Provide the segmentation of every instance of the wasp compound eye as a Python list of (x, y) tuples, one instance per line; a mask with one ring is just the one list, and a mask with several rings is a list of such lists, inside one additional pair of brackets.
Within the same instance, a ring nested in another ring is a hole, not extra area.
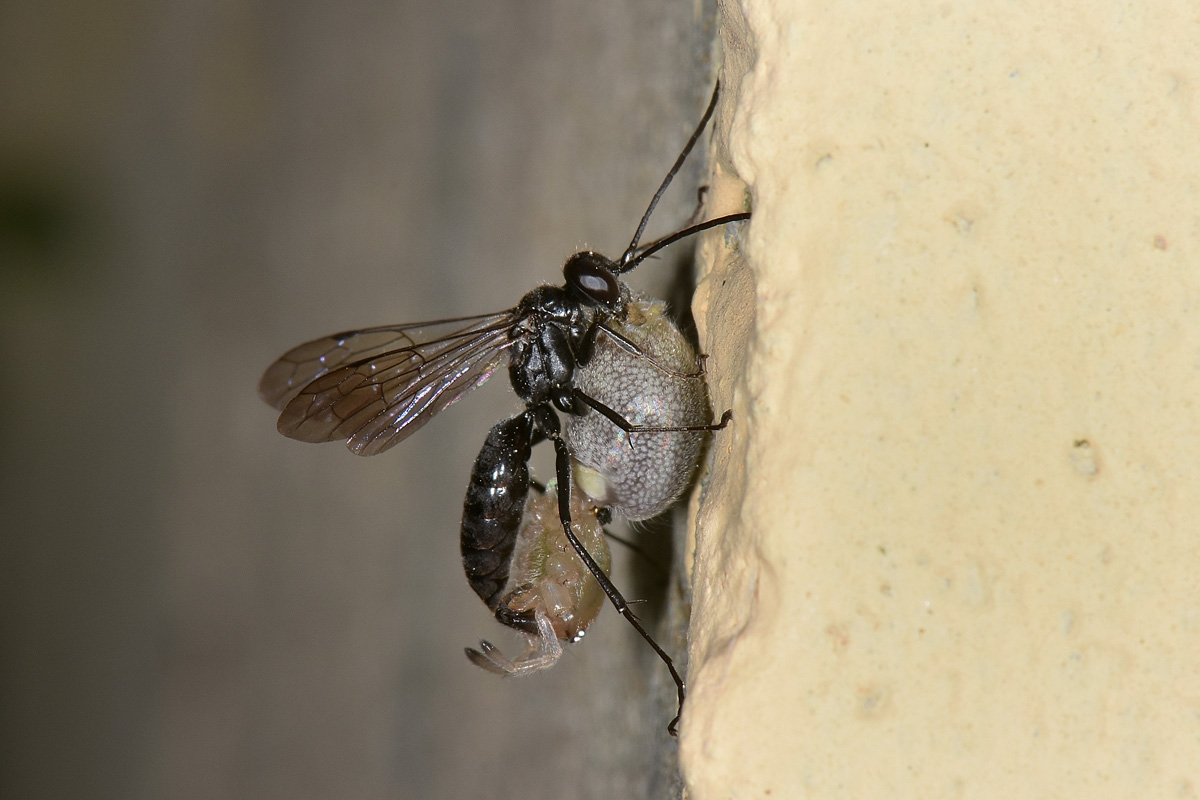
[(571, 256), (564, 266), (564, 275), (566, 284), (570, 291), (583, 301), (594, 305), (612, 308), (621, 303), (621, 287), (615, 275), (615, 263), (600, 254), (589, 251), (582, 251)]

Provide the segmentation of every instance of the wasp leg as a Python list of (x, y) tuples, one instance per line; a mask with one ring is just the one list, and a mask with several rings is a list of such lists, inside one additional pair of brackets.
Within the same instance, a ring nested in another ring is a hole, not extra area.
[[(702, 379), (706, 374), (704, 365), (707, 355), (697, 355), (697, 372), (683, 372), (669, 368), (648, 355), (637, 345), (611, 328), (601, 323), (597, 323), (588, 333), (589, 340), (594, 339), (596, 331), (602, 331), (616, 344), (631, 355), (648, 363), (665, 374), (688, 380)], [(591, 344), (586, 344), (585, 352), (589, 351)]]
[(732, 419), (732, 410), (726, 410), (719, 421), (713, 424), (692, 426), (644, 426), (631, 423), (613, 409), (584, 393), (577, 388), (572, 390), (574, 397), (605, 417), (620, 429), (627, 433), (693, 432), (705, 432), (721, 430), (725, 428)]
[(668, 725), (668, 732), (673, 736), (678, 736), (678, 726), (686, 693), (685, 684), (678, 672), (672, 659), (642, 626), (627, 602), (576, 536), (572, 528), (569, 497), (571, 482), (571, 456), (565, 440), (554, 430), (547, 434), (553, 440), (556, 456), (556, 476), (558, 484), (559, 516), (568, 539), (576, 553), (596, 580), (618, 613), (623, 616), (652, 648), (666, 665), (677, 688), (678, 702), (678, 712)]

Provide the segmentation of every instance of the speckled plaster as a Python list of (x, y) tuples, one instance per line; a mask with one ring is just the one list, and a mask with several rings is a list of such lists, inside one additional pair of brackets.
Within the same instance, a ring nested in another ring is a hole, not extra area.
[(749, 0), (723, 4), (724, 82), (712, 194), (721, 211), (736, 210), (746, 182), (756, 215), (739, 240), (711, 238), (696, 307), (716, 408), (733, 408), (735, 423), (713, 441), (713, 465), (696, 502), (689, 697), (680, 752), (690, 798), (799, 797), (1192, 797), (1200, 792), (1200, 357), (1200, 123), (1200, 23), (1191, 4), (967, 3), (821, 4)]

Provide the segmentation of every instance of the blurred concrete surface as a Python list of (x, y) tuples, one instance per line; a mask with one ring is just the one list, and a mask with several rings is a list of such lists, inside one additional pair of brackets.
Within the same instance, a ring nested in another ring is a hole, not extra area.
[[(609, 610), (553, 671), (529, 679), (501, 681), (469, 665), (461, 651), (483, 635), (514, 648), (464, 583), (456, 534), (467, 472), (488, 427), (516, 406), (501, 378), (383, 457), (360, 460), (338, 445), (306, 446), (282, 438), (253, 388), (262, 369), (289, 346), (335, 330), (507, 308), (538, 281), (558, 282), (563, 258), (583, 245), (616, 254), (695, 120), (711, 87), (712, 4), (564, 0), (292, 3), (11, 3), (0, 6), (0, 528), (0, 798), (663, 797), (674, 791), (673, 746), (663, 730), (672, 710), (664, 669)], [(650, 234), (675, 227), (691, 212), (700, 164), (695, 161), (665, 202)]]

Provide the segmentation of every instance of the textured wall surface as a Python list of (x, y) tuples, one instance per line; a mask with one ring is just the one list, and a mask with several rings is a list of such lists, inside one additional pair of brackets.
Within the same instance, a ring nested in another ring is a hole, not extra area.
[(751, 187), (755, 215), (734, 257), (725, 257), (701, 286), (697, 319), (717, 377), (714, 403), (736, 411), (699, 510), (691, 647), (692, 691), (680, 749), (692, 800), (735, 797), (1194, 797), (1200, 790), (1200, 488), (1200, 139), (1200, 27), (1191, 4), (983, 3), (810, 4), (749, 0), (725, 5), (728, 167)]

